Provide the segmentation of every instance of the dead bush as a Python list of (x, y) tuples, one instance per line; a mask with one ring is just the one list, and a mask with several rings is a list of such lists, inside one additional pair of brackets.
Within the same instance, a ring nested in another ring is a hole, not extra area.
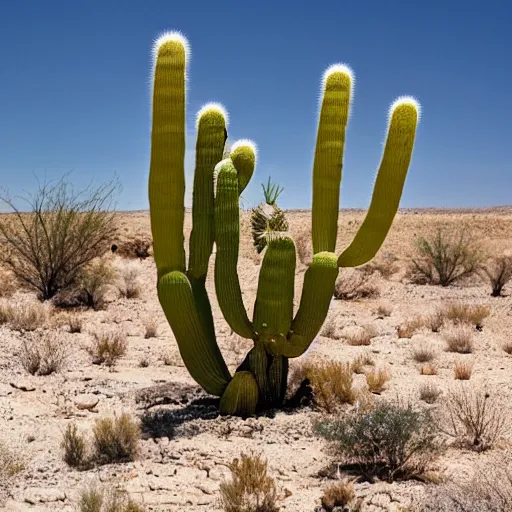
[(479, 304), (468, 304), (460, 302), (455, 302), (447, 306), (444, 314), (446, 319), (456, 325), (463, 324), (474, 325), (478, 330), (482, 329), (483, 321), (490, 313), (490, 306)]
[(420, 363), (424, 363), (432, 361), (435, 357), (435, 352), (432, 347), (427, 345), (424, 345), (420, 347), (415, 347), (413, 350), (413, 358), (416, 362)]
[(323, 495), (321, 500), (322, 506), (327, 512), (332, 512), (337, 507), (345, 507), (349, 505), (354, 501), (356, 497), (353, 482), (348, 479), (344, 479), (328, 485), (324, 490)]
[(364, 374), (365, 366), (374, 366), (374, 361), (368, 353), (360, 354), (357, 358), (353, 360), (351, 366), (353, 373), (358, 374)]
[(26, 331), (30, 332), (45, 326), (49, 317), (49, 309), (42, 304), (37, 302), (35, 303), (27, 303), (11, 305), (6, 303), (0, 304), (0, 324), (5, 323), (12, 329), (18, 331)]
[(78, 193), (73, 190), (71, 184), (63, 178), (54, 185), (46, 184), (40, 185), (35, 195), (24, 198), (30, 213), (20, 211), (6, 191), (0, 199), (12, 210), (13, 215), (0, 217), (0, 233), (3, 250), (1, 257), (17, 278), (37, 291), (41, 300), (51, 299), (60, 291), (67, 288), (75, 283), (79, 273), (86, 264), (107, 251), (115, 232), (114, 215), (108, 209), (118, 184), (114, 181), (93, 189), (89, 187)]
[(131, 265), (122, 268), (120, 272), (120, 278), (118, 282), (117, 287), (121, 296), (128, 299), (139, 298), (142, 292), (142, 287), (140, 282), (139, 273), (138, 269), (135, 266)]
[(442, 419), (441, 424), (444, 432), (475, 451), (484, 451), (493, 447), (497, 441), (510, 431), (509, 411), (505, 405), (497, 396), (485, 391), (468, 391), (465, 386), (460, 386), (458, 390), (451, 393), (447, 396), (442, 411)]
[[(423, 279), (426, 283), (435, 285), (448, 286), (474, 274), (479, 270), (482, 262), (482, 254), (480, 249), (468, 236), (465, 229), (460, 231), (455, 242), (441, 229), (438, 229), (435, 235), (429, 238), (421, 237), (417, 240), (416, 247), (419, 257), (412, 260), (412, 275)], [(419, 279), (413, 279), (416, 283)]]
[(445, 322), (446, 316), (444, 310), (438, 309), (433, 312), (428, 314), (424, 318), (424, 325), (432, 331), (436, 333), (440, 331), (443, 326)]
[(334, 298), (338, 300), (355, 300), (365, 298), (373, 298), (379, 296), (379, 289), (374, 285), (368, 282), (372, 276), (371, 272), (364, 270), (347, 268), (343, 268), (335, 284)]
[(389, 317), (393, 311), (393, 307), (389, 304), (381, 303), (380, 305), (379, 303), (377, 310), (377, 314), (379, 318)]
[(502, 348), (507, 354), (512, 355), (512, 341), (508, 340), (502, 344)]
[(22, 341), (19, 356), (20, 361), (24, 369), (32, 375), (36, 375), (45, 376), (60, 371), (64, 366), (67, 356), (66, 342), (60, 332), (44, 331), (42, 332), (26, 333)]
[(384, 368), (373, 368), (373, 369), (366, 371), (365, 374), (366, 381), (370, 392), (378, 394), (382, 393), (385, 389), (385, 385), (391, 378), (391, 374), (389, 370)]
[(420, 370), (420, 374), (423, 375), (430, 376), (437, 375), (438, 371), (436, 365), (432, 363), (426, 363), (421, 366)]
[(306, 230), (299, 233), (294, 239), (297, 251), (297, 254), (301, 263), (304, 265), (308, 265), (311, 263), (313, 254), (312, 255), (311, 235), (310, 231)]
[(373, 334), (366, 329), (362, 328), (352, 330), (348, 330), (344, 333), (343, 337), (344, 337), (347, 344), (353, 346), (370, 346), (372, 337), (371, 334)]
[(503, 289), (512, 278), (512, 256), (501, 256), (496, 258), (491, 259), (488, 263), (482, 270), (489, 281), (491, 286), (491, 296), (498, 297), (502, 295)]
[(441, 393), (440, 389), (435, 385), (428, 383), (426, 383), (421, 385), (419, 392), (420, 398), (422, 400), (429, 404), (433, 404), (437, 399)]
[(0, 486), (3, 484), (2, 480), (13, 477), (25, 469), (25, 465), (23, 461), (23, 458), (18, 451), (14, 450), (12, 446), (7, 446), (5, 442), (0, 442)]
[(127, 341), (126, 334), (120, 330), (114, 329), (110, 330), (103, 330), (92, 332), (94, 338), (93, 343), (88, 347), (88, 351), (93, 360), (93, 364), (104, 364), (110, 367), (114, 366), (119, 358), (126, 354), (127, 346)]
[(469, 380), (471, 377), (473, 369), (473, 363), (471, 362), (461, 360), (454, 363), (453, 368), (454, 376), (455, 380)]
[(328, 316), (322, 327), (321, 333), (321, 337), (322, 336), (332, 339), (339, 339), (337, 328), (335, 320), (333, 316)]
[(411, 338), (415, 332), (424, 327), (424, 319), (420, 317), (416, 317), (407, 321), (399, 326), (398, 325), (397, 332), (399, 338)]
[(83, 328), (83, 319), (80, 315), (76, 314), (69, 315), (68, 322), (70, 333), (81, 333)]
[(65, 432), (64, 430), (61, 446), (64, 451), (63, 459), (70, 467), (82, 467), (86, 461), (86, 455), (87, 446), (85, 437), (79, 433), (78, 429), (75, 423), (71, 423), (67, 425)]
[(152, 246), (152, 241), (150, 237), (143, 235), (137, 235), (132, 239), (121, 242), (117, 247), (115, 251), (119, 256), (126, 258), (131, 258), (146, 259), (151, 255), (150, 251)]
[(108, 463), (128, 461), (134, 460), (138, 452), (138, 445), (140, 438), (140, 428), (138, 424), (134, 422), (129, 414), (123, 413), (119, 417), (111, 418), (103, 418), (96, 421), (93, 427), (95, 457), (98, 462), (103, 463)]
[(447, 351), (452, 352), (465, 354), (473, 352), (473, 332), (470, 326), (464, 324), (450, 327), (443, 330), (442, 336), (446, 344)]
[(143, 321), (144, 331), (144, 338), (147, 339), (157, 337), (158, 333), (158, 322), (156, 318), (152, 317), (148, 317)]
[(242, 453), (240, 459), (236, 458), (228, 465), (231, 472), (231, 481), (225, 481), (220, 484), (220, 500), (222, 509), (226, 512), (276, 512), (280, 509), (277, 505), (277, 493), (275, 481), (268, 475), (267, 462), (259, 455)]
[(0, 298), (9, 298), (13, 295), (17, 288), (16, 280), (12, 272), (7, 271), (0, 266)]
[(82, 490), (79, 495), (78, 508), (79, 512), (144, 512), (144, 508), (131, 499), (126, 492), (118, 488), (101, 489), (91, 485), (90, 487)]
[(393, 255), (388, 253), (384, 255), (373, 260), (365, 265), (364, 268), (372, 272), (379, 272), (382, 277), (388, 279), (397, 272), (399, 269), (397, 264), (398, 258)]

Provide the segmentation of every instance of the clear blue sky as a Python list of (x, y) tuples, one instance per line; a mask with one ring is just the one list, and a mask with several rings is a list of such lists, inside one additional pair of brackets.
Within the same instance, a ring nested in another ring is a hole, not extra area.
[(230, 140), (249, 137), (258, 143), (260, 154), (258, 169), (244, 196), (248, 207), (260, 200), (260, 183), (270, 175), (286, 188), (280, 201), (283, 208), (309, 208), (311, 204), (311, 168), (316, 132), (318, 87), (324, 68), (337, 61), (349, 64), (356, 73), (356, 88), (346, 142), (341, 207), (367, 207), (382, 148), (389, 104), (399, 95), (413, 95), (422, 103), (423, 111), (412, 162), (402, 199), (401, 207), (470, 207), (512, 204), (512, 4), (511, 0), (421, 1), (270, 1), (80, 0), (18, 1), (3, 2), (0, 15), (0, 183), (14, 193), (35, 189), (35, 177), (57, 178), (69, 171), (79, 187), (94, 179), (101, 183), (117, 173), (123, 186), (118, 209), (147, 209), (150, 128), (149, 93), (150, 53), (153, 39), (165, 30), (181, 30), (188, 38), (192, 48), (188, 102), (189, 149), (193, 149), (193, 117), (202, 104), (211, 101), (223, 102), (230, 114)]

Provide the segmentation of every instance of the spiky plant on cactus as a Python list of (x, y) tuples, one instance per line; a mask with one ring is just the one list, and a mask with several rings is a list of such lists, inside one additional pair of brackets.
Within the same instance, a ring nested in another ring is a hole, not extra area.
[[(153, 235), (158, 297), (176, 339), (184, 363), (191, 375), (208, 393), (221, 397), (220, 410), (222, 414), (249, 416), (257, 410), (282, 405), (287, 385), (288, 358), (303, 355), (317, 335), (327, 315), (339, 267), (359, 266), (372, 259), (382, 244), (396, 214), (412, 154), (420, 107), (413, 98), (399, 98), (390, 109), (387, 138), (369, 210), (353, 242), (337, 257), (335, 251), (344, 142), (352, 92), (353, 74), (345, 65), (333, 65), (324, 73), (313, 175), (312, 233), (314, 257), (305, 274), (300, 304), (296, 313), (293, 307), (296, 254), (294, 241), (285, 233), (278, 231), (269, 236), (261, 267), (252, 322), (244, 304), (237, 271), (240, 236), (239, 197), (251, 178), (256, 164), (255, 146), (247, 140), (233, 144), (228, 158), (222, 159), (226, 139), (227, 115), (219, 104), (207, 104), (197, 115), (196, 165), (193, 188), (192, 231), (190, 236), (188, 266), (184, 246), (184, 212), (185, 101), (188, 43), (181, 34), (171, 33), (160, 37), (155, 46), (149, 191), (151, 226)], [(205, 284), (214, 242), (216, 247), (214, 278), (216, 295), (224, 318), (235, 333), (253, 341), (253, 347), (232, 377), (216, 342), (212, 311)]]
[(268, 237), (275, 232), (287, 232), (289, 227), (284, 213), (277, 205), (277, 200), (284, 189), (278, 185), (271, 182), (271, 177), (269, 177), (267, 184), (262, 184), (263, 193), (265, 201), (252, 210), (251, 217), (251, 226), (254, 245), (258, 253), (261, 253), (266, 246)]

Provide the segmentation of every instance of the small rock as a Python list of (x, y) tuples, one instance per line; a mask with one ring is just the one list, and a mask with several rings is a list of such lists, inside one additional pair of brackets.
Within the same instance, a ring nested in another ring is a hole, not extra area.
[(34, 391), (36, 388), (28, 383), (26, 382), (21, 381), (17, 382), (10, 382), (10, 386), (14, 388), (22, 391), (29, 392)]

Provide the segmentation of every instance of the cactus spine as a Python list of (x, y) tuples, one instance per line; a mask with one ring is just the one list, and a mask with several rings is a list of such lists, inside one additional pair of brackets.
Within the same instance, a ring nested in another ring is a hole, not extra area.
[[(257, 409), (281, 405), (286, 391), (288, 358), (302, 355), (317, 335), (327, 315), (339, 267), (360, 265), (370, 260), (381, 246), (397, 211), (412, 153), (420, 106), (411, 98), (400, 98), (391, 106), (386, 144), (377, 177), (369, 211), (354, 240), (338, 257), (335, 252), (344, 143), (353, 86), (352, 71), (342, 64), (330, 67), (324, 75), (313, 174), (312, 234), (314, 253), (313, 260), (306, 273), (299, 307), (294, 316), (293, 304), (296, 255), (294, 242), (283, 229), (271, 231), (265, 237), (266, 250), (261, 267), (253, 319), (249, 319), (242, 295), (237, 269), (240, 233), (239, 197), (251, 179), (256, 165), (256, 148), (250, 141), (243, 140), (234, 144), (227, 158), (223, 159), (227, 130), (227, 115), (219, 104), (208, 104), (199, 111), (197, 122), (196, 162), (188, 267), (185, 256), (183, 231), (184, 219), (185, 92), (188, 43), (179, 33), (169, 33), (159, 39), (155, 46), (149, 191), (150, 210), (158, 284), (158, 297), (177, 341), (183, 360), (192, 377), (209, 393), (219, 396), (221, 413), (244, 416), (252, 415)], [(221, 311), (231, 328), (241, 336), (253, 340), (254, 346), (232, 377), (216, 342), (212, 312), (205, 284), (214, 242), (217, 248), (215, 263), (215, 289)]]

